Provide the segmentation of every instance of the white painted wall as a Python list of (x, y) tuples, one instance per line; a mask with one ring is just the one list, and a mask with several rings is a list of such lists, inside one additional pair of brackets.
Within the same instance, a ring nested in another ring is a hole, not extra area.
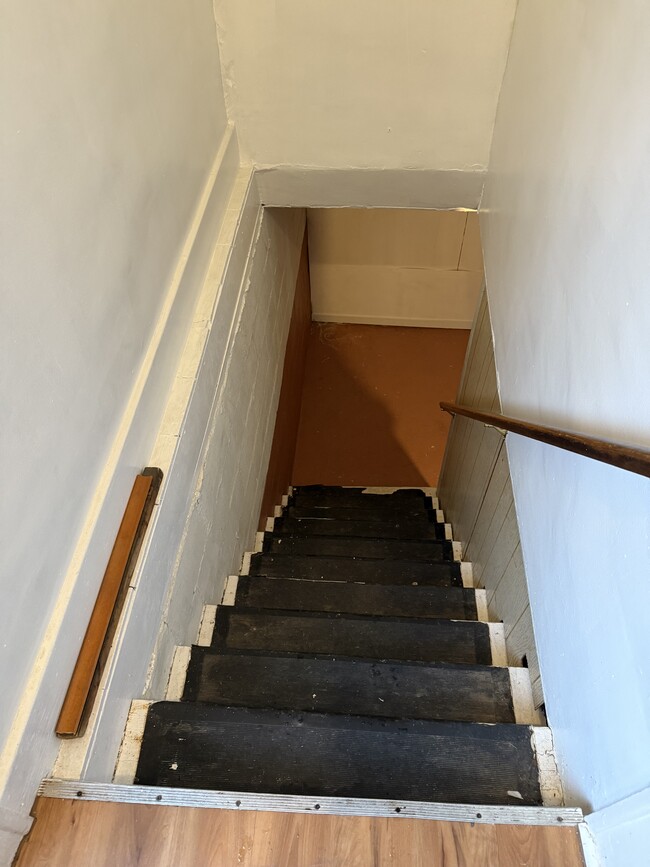
[(15, 824), (4, 822), (9, 810), (23, 816), (30, 808), (39, 777), (50, 769), (57, 745), (51, 731), (136, 471), (148, 461), (238, 163), (237, 142), (227, 126), (213, 16), (208, 0), (163, 0), (136, 4), (70, 2), (49, 7), (6, 3), (3, 13), (0, 260), (2, 264), (0, 398), (4, 413), (0, 454), (2, 551), (0, 579), (0, 850)]
[[(227, 99), (246, 156), (258, 167), (277, 167), (263, 177), (262, 198), (269, 204), (336, 206), (347, 185), (347, 204), (367, 205), (359, 196), (369, 196), (373, 205), (396, 206), (404, 184), (428, 207), (476, 206), (477, 201), (461, 201), (479, 196), (488, 157), (496, 107), (517, 0), (454, 0), (412, 0), (407, 4), (336, 0), (321, 4), (292, 0), (261, 4), (255, 0), (215, 0)], [(451, 204), (430, 204), (438, 197), (434, 186), (453, 190)], [(283, 184), (291, 187), (291, 202), (281, 201)], [(342, 182), (328, 169), (356, 176)], [(362, 172), (349, 170), (366, 169), (371, 190), (358, 177)], [(403, 176), (411, 172), (416, 176), (415, 188)], [(396, 170), (386, 187), (386, 170)], [(417, 206), (412, 200), (401, 206)], [(422, 189), (429, 182), (435, 189)]]
[(473, 212), (375, 208), (369, 209), (344, 208), (340, 209), (313, 209), (308, 212), (309, 249), (313, 318), (318, 321), (449, 328), (471, 328), (483, 281), (483, 267), (477, 214)]
[[(650, 117), (646, 109), (650, 82), (650, 8), (647, 3), (604, 0), (532, 0), (520, 4), (499, 108), (481, 224), (501, 398), (506, 413), (650, 449), (649, 231), (650, 225)], [(570, 798), (597, 812), (590, 821), (610, 865), (649, 864), (650, 698), (650, 480), (509, 435), (508, 448), (547, 709)], [(641, 791), (632, 810), (628, 798)]]
[(142, 561), (132, 584), (86, 736), (63, 743), (53, 775), (110, 783), (131, 700), (142, 697), (158, 700), (164, 698), (175, 646), (195, 643), (203, 604), (220, 602), (226, 577), (239, 571), (244, 551), (252, 550), (268, 465), (305, 224), (305, 213), (299, 209), (277, 211), (261, 209), (250, 169), (240, 169), (169, 397), (150, 463), (163, 469), (165, 476)]
[[(536, 708), (544, 702), (514, 498), (504, 437), (499, 431), (457, 414), (452, 420), (437, 488), (440, 504), (453, 527), (455, 539), (461, 542), (464, 560), (471, 562), (475, 585), (486, 589), (489, 615), (493, 622), (503, 622), (509, 665), (520, 666), (526, 658)], [(492, 413), (501, 413), (492, 336), (492, 329), (485, 291), (483, 290), (470, 337), (456, 402)]]

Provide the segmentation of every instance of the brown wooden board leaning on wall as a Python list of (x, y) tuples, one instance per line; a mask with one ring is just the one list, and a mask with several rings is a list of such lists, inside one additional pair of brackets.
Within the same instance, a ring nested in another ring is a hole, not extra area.
[(75, 737), (81, 734), (86, 716), (84, 712), (91, 703), (93, 688), (97, 681), (96, 672), (103, 656), (120, 608), (119, 602), (123, 601), (124, 591), (133, 572), (163, 475), (159, 468), (146, 468), (135, 480), (106, 569), (55, 730), (59, 737)]

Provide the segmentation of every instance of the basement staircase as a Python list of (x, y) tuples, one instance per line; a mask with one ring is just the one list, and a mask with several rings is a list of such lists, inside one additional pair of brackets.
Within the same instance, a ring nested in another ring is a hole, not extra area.
[(317, 811), (319, 798), (382, 799), (394, 804), (404, 802), (530, 807), (562, 803), (549, 734), (535, 709), (527, 669), (507, 667), (503, 626), (488, 621), (485, 591), (472, 587), (471, 566), (460, 562), (460, 552), (435, 498), (425, 489), (372, 489), (312, 486), (293, 488), (259, 538), (256, 552), (245, 556), (241, 576), (229, 579), (223, 604), (216, 608), (210, 645), (188, 648), (171, 680), (185, 679), (180, 699), (149, 704), (134, 782), (139, 785), (310, 797)]

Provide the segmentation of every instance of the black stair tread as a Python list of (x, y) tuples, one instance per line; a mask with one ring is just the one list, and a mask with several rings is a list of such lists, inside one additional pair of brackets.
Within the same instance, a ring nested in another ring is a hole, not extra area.
[(318, 556), (314, 555), (303, 556), (287, 554), (261, 554), (253, 554), (250, 560), (249, 574), (253, 576), (278, 577), (321, 581), (356, 582), (371, 584), (418, 585), (437, 586), (462, 586), (460, 564), (452, 561), (444, 561), (432, 563), (402, 560), (385, 560)]
[(542, 803), (530, 727), (503, 724), (489, 725), (456, 722), (404, 721), (298, 712), (222, 707), (213, 704), (160, 702), (150, 706), (135, 780), (135, 784), (302, 795), (415, 800), (451, 803), (538, 805)]
[(267, 533), (264, 536), (263, 553), (285, 553), (303, 556), (332, 556), (374, 559), (400, 559), (421, 562), (437, 562), (453, 560), (452, 542), (439, 540), (406, 540), (321, 536), (277, 536)]
[(436, 521), (436, 511), (431, 508), (424, 508), (421, 503), (417, 502), (412, 505), (401, 505), (396, 508), (376, 505), (355, 506), (323, 505), (306, 506), (300, 505), (290, 505), (284, 508), (283, 514), (288, 517), (303, 519), (321, 518), (325, 519), (375, 521), (383, 522), (397, 518), (399, 521), (412, 520), (418, 522)]
[(383, 616), (460, 619), (477, 620), (476, 594), (474, 590), (457, 587), (450, 587), (365, 584), (241, 576), (238, 581), (235, 604), (249, 607), (293, 610), (334, 612)]
[(410, 518), (400, 519), (392, 516), (384, 521), (348, 520), (313, 518), (298, 518), (287, 516), (275, 519), (273, 534), (290, 535), (353, 537), (361, 537), (387, 539), (407, 539), (412, 540), (445, 539), (445, 525), (429, 520), (425, 517), (419, 521)]
[(212, 646), (226, 652), (257, 652), (322, 654), (380, 659), (462, 663), (490, 665), (492, 660), (488, 625), (482, 622), (435, 619), (423, 620), (312, 612), (302, 612), (220, 606), (217, 610)]
[(399, 719), (429, 719), (497, 723), (515, 723), (508, 669), (485, 666), (380, 662), (366, 660), (266, 655), (221, 655), (210, 648), (192, 647), (183, 700), (210, 702), (225, 705), (385, 717)]
[(305, 487), (294, 487), (289, 501), (291, 505), (304, 506), (348, 506), (358, 508), (368, 507), (391, 510), (419, 507), (424, 509), (431, 508), (432, 502), (431, 498), (419, 489), (406, 489), (384, 494), (374, 493), (363, 493), (366, 489), (362, 487), (354, 488), (349, 488), (330, 486), (309, 486)]

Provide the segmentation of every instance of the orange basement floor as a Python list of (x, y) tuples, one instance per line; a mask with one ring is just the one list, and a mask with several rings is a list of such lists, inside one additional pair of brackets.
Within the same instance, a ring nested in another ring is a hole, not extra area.
[(306, 365), (299, 432), (292, 479), (293, 484), (404, 486), (436, 486), (440, 471), (451, 417), (439, 410), (439, 401), (453, 401), (456, 397), (470, 332), (466, 330), (322, 323), (312, 323)]

